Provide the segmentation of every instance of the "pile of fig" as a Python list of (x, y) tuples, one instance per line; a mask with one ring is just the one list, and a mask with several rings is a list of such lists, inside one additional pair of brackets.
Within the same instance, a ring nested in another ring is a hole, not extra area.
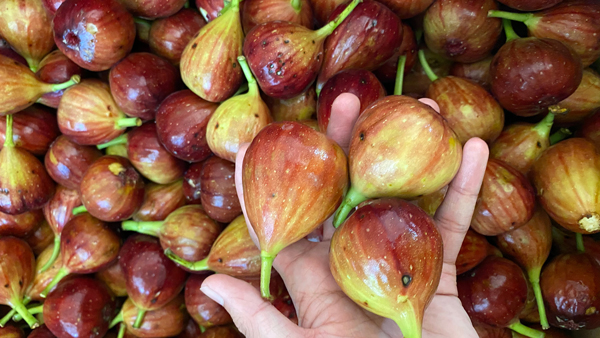
[[(361, 308), (396, 322), (405, 338), (421, 338), (427, 309), (438, 289), (444, 263), (444, 238), (433, 218), (462, 164), (463, 144), (475, 137), (488, 143), (490, 154), (475, 209), (456, 262), (458, 297), (480, 337), (564, 337), (575, 331), (592, 333), (600, 324), (600, 0), (0, 0), (0, 337), (147, 337), (242, 337), (227, 310), (199, 290), (210, 274), (225, 274), (249, 283), (293, 323), (303, 323), (282, 278), (272, 266), (280, 251), (308, 237), (331, 217), (335, 230), (330, 242), (329, 267), (340, 289)], [(338, 123), (334, 101), (343, 93), (355, 94), (361, 107), (347, 144), (339, 144), (327, 135)]]

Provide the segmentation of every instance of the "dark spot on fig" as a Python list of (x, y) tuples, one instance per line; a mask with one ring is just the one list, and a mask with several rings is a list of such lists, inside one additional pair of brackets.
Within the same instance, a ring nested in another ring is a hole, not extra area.
[(219, 258), (218, 261), (219, 263), (223, 263), (223, 259), (221, 258)]
[(287, 44), (291, 41), (288, 40), (284, 40), (284, 43)]
[(36, 173), (35, 170), (31, 170), (31, 173), (34, 174)]
[(113, 110), (112, 109), (110, 105), (107, 105), (107, 110), (109, 111)]
[(363, 141), (365, 138), (364, 132), (361, 132), (359, 136), (361, 141)]
[(255, 118), (258, 118), (260, 116), (258, 114), (254, 114)]
[(275, 41), (279, 41), (280, 40), (278, 36), (275, 40)]
[(448, 41), (447, 41), (444, 47), (446, 50), (449, 56), (456, 56), (461, 55), (465, 53), (467, 49), (467, 47), (462, 40), (456, 39), (452, 39)]
[(517, 222), (512, 222), (511, 224), (513, 227), (516, 223)]
[(422, 195), (419, 195), (415, 198), (420, 198), (424, 196), (421, 194)]
[(359, 219), (363, 219), (365, 216), (366, 215), (362, 214), (359, 216)]
[(4, 287), (7, 288), (9, 287), (9, 284), (5, 284)]
[(294, 73), (293, 78), (297, 78), (297, 74), (295, 74)]
[(199, 132), (196, 132), (193, 134), (194, 138), (198, 138), (199, 134)]
[(536, 145), (537, 145), (537, 148), (541, 148), (542, 147), (541, 142), (538, 141)]
[(403, 275), (402, 278), (402, 282), (404, 287), (408, 287), (409, 285), (412, 281), (412, 277), (409, 275)]
[(151, 301), (151, 304), (155, 304), (156, 303), (158, 299), (157, 298), (153, 298)]
[(71, 242), (70, 238), (69, 240), (68, 238), (66, 241), (66, 244), (70, 244)]
[(315, 44), (315, 40), (312, 40), (312, 44)]
[(368, 307), (368, 302), (364, 301), (366, 302), (363, 302), (363, 305), (366, 307)]
[(365, 79), (361, 78), (360, 83), (362, 84), (366, 84), (367, 82)]
[(23, 287), (21, 286), (23, 286), (23, 281), (21, 280), (19, 280), (19, 286)]
[(235, 63), (233, 63), (233, 68), (236, 68), (237, 66), (237, 64)]
[(196, 49), (198, 45), (197, 43), (194, 43), (191, 48), (194, 49)]
[(216, 129), (220, 128), (219, 127), (219, 123), (216, 123), (215, 128)]
[(262, 42), (262, 45), (265, 46), (267, 45), (267, 41), (266, 40)]
[(274, 198), (276, 197), (276, 194), (274, 193), (272, 193), (271, 197)]
[(13, 61), (14, 64), (18, 66), (19, 64), (20, 66), (20, 63), (16, 61)]

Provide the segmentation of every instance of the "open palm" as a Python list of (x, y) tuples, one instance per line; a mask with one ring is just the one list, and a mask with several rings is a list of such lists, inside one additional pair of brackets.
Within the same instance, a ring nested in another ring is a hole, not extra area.
[[(249, 338), (312, 337), (318, 338), (349, 337), (402, 337), (400, 330), (394, 322), (371, 313), (361, 308), (345, 295), (335, 281), (329, 269), (329, 252), (330, 240), (334, 230), (329, 219), (323, 226), (320, 242), (314, 242), (304, 239), (281, 251), (275, 260), (274, 267), (282, 277), (297, 309), (299, 325), (293, 324), (268, 302), (264, 301), (254, 287), (240, 280), (224, 275), (214, 275), (206, 279), (202, 286), (202, 291), (226, 308), (241, 332)], [(488, 158), (488, 147), (481, 139), (472, 139), (464, 145), (462, 166), (451, 184), (444, 202), (437, 212), (435, 219), (444, 242), (444, 261), (441, 280), (435, 296), (426, 310), (423, 326), (423, 336), (428, 338), (443, 337), (478, 337), (457, 296), (455, 261), (465, 234), (469, 226)], [(334, 101), (331, 119), (327, 134), (344, 148), (349, 144), (351, 129), (359, 113), (360, 103), (354, 95), (344, 93)], [(236, 168), (236, 183), (243, 207), (243, 197), (241, 186), (241, 160), (248, 146), (239, 150)]]

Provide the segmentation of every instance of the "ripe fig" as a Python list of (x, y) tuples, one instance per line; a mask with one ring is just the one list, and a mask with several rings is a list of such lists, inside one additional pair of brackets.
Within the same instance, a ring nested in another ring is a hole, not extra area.
[(489, 243), (485, 237), (477, 233), (471, 229), (469, 229), (465, 236), (455, 263), (457, 276), (467, 272), (479, 265), (484, 260), (490, 255), (502, 256), (498, 249)]
[(214, 326), (218, 326), (232, 324), (233, 320), (227, 311), (220, 305), (204, 294), (200, 289), (202, 284), (207, 276), (205, 275), (193, 275), (186, 281), (185, 294), (185, 305), (188, 312), (197, 324), (204, 328), (208, 328)]
[(185, 8), (171, 16), (153, 21), (149, 33), (149, 39), (148, 44), (152, 52), (168, 60), (174, 65), (179, 65), (182, 52), (193, 37), (206, 23), (206, 22), (196, 10), (189, 8)]
[(471, 80), (477, 83), (489, 91), (491, 86), (490, 69), (490, 65), (494, 57), (490, 56), (478, 62), (470, 63), (454, 63), (450, 70), (450, 75), (455, 76), (466, 78)]
[[(59, 249), (59, 254), (55, 260), (49, 264), (48, 264), (53, 257), (55, 244), (50, 244), (45, 250), (40, 253), (36, 260), (35, 273), (34, 279), (27, 291), (23, 301), (28, 303), (31, 301), (41, 302), (45, 299), (40, 295), (44, 290), (53, 280), (61, 268), (63, 264)], [(47, 265), (49, 268), (44, 269)], [(54, 290), (54, 286), (50, 291)]]
[(66, 137), (61, 135), (52, 143), (45, 157), (45, 165), (46, 169), (53, 180), (71, 190), (78, 190), (83, 176), (85, 172), (92, 163), (102, 156), (102, 153), (94, 147), (84, 146), (78, 144), (71, 141)]
[(405, 55), (406, 59), (404, 69), (405, 74), (408, 74), (413, 68), (417, 60), (417, 56), (418, 46), (415, 34), (412, 28), (407, 23), (402, 23), (401, 31), (403, 32), (402, 42), (396, 54), (392, 57), (380, 67), (374, 71), (374, 73), (382, 83), (392, 83), (397, 79), (398, 61), (400, 56)]
[(243, 336), (235, 327), (231, 326), (222, 326), (210, 328), (200, 335), (199, 338), (242, 338)]
[(313, 25), (313, 12), (308, 0), (245, 0), (242, 5), (242, 11), (241, 13), (243, 29), (246, 34), (253, 28), (258, 25), (263, 23), (277, 20), (296, 23), (311, 29)]
[(123, 271), (117, 259), (113, 263), (107, 266), (95, 273), (95, 278), (104, 282), (109, 289), (118, 297), (127, 297), (126, 282), (125, 276)]
[[(184, 174), (183, 183), (184, 192), (186, 200), (186, 204), (202, 204), (201, 199), (201, 178), (202, 174), (203, 162), (192, 164)], [(227, 161), (228, 163), (232, 162)]]
[(218, 0), (195, 0), (196, 5), (206, 21), (206, 22), (210, 22), (219, 16), (220, 12), (224, 9), (224, 1)]
[[(67, 57), (59, 50), (55, 50), (43, 58), (40, 63), (36, 75), (40, 80), (46, 83), (51, 83), (58, 84), (67, 81), (72, 77), (76, 75), (81, 76), (83, 72), (81, 68)], [(53, 108), (57, 109), (65, 89), (44, 94), (37, 102)]]
[(590, 68), (586, 68), (583, 72), (582, 80), (577, 89), (573, 94), (566, 99), (557, 104), (562, 110), (566, 110), (566, 113), (556, 115), (556, 120), (557, 124), (570, 126), (571, 125), (580, 123), (588, 116), (600, 108), (600, 75)]
[(578, 137), (582, 137), (587, 139), (592, 142), (600, 149), (600, 113), (596, 112), (584, 120), (576, 134)]
[(320, 27), (326, 24), (332, 12), (341, 4), (348, 0), (309, 0), (316, 20), (319, 24)]
[(414, 17), (423, 12), (435, 1), (433, 0), (379, 0), (384, 4), (398, 15), (400, 19), (406, 19)]
[(522, 11), (534, 11), (546, 9), (556, 5), (562, 2), (564, 0), (498, 0), (498, 2), (515, 9)]
[(153, 19), (170, 16), (178, 12), (185, 4), (187, 0), (119, 0), (120, 3), (123, 4), (126, 9), (135, 16), (149, 19)]
[(39, 225), (44, 219), (42, 211), (38, 209), (15, 215), (11, 215), (0, 212), (0, 236), (13, 236), (22, 238), (27, 236), (34, 232)]
[(300, 121), (309, 119), (315, 116), (317, 109), (317, 97), (315, 89), (312, 85), (306, 91), (295, 97), (288, 99), (278, 99), (263, 95), (262, 97), (268, 108), (274, 120), (278, 122), (283, 121)]
[(53, 242), (54, 238), (54, 234), (48, 223), (44, 219), (39, 225), (31, 234), (24, 239), (29, 245), (33, 251), (35, 255), (39, 255)]
[(132, 217), (134, 221), (162, 221), (170, 214), (177, 209), (184, 206), (186, 203), (183, 187), (183, 180), (179, 180), (169, 184), (163, 185), (152, 183), (146, 183), (143, 203), (138, 210)]
[(183, 295), (178, 295), (165, 305), (157, 309), (145, 312), (143, 324), (136, 329), (135, 323), (139, 314), (139, 310), (130, 297), (126, 300), (119, 316), (122, 316), (123, 322), (127, 327), (127, 330), (136, 337), (171, 337), (176, 336), (183, 331), (188, 321), (189, 317), (185, 307)]
[[(35, 155), (42, 156), (47, 152), (51, 144), (60, 134), (55, 114), (51, 111), (41, 106), (34, 105), (23, 110), (13, 116), (13, 142), (16, 146), (28, 151)], [(0, 119), (0, 142), (4, 143), (6, 139), (5, 140), (6, 123), (5, 119)]]
[(229, 223), (242, 213), (240, 202), (237, 194), (235, 182), (235, 165), (231, 162), (214, 156), (203, 162), (200, 176), (201, 204), (209, 217), (221, 223)]

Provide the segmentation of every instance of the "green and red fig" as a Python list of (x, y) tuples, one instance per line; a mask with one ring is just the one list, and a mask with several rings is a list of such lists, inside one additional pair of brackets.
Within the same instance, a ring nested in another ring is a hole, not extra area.
[(564, 114), (556, 114), (556, 124), (569, 126), (580, 123), (587, 117), (600, 108), (600, 75), (595, 71), (589, 68), (583, 70), (583, 75), (582, 80), (577, 89), (573, 94), (564, 100), (557, 104), (560, 109), (566, 111)]
[(311, 29), (314, 23), (313, 16), (313, 11), (308, 0), (244, 0), (242, 11), (242, 23), (245, 34), (256, 26), (263, 23), (273, 21), (283, 21), (296, 23)]

